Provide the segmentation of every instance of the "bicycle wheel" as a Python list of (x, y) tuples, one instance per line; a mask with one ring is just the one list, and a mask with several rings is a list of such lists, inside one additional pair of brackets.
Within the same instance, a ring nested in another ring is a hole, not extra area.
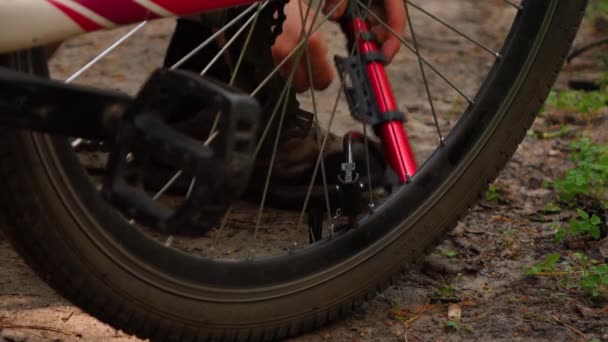
[[(525, 1), (519, 4), (504, 0), (504, 11), (512, 11), (513, 19), (499, 49), (488, 49), (494, 56), (474, 98), (465, 96), (464, 110), (447, 133), (442, 131), (436, 116), (430, 126), (437, 143), (410, 182), (378, 200), (372, 198), (374, 209), (359, 216), (358, 227), (304, 246), (293, 246), (291, 238), (273, 246), (273, 234), (263, 235), (258, 214), (253, 216), (246, 246), (234, 247), (231, 253), (211, 249), (213, 237), (202, 237), (198, 247), (167, 248), (163, 242), (166, 237), (132, 224), (100, 197), (91, 174), (85, 171), (69, 140), (8, 129), (1, 134), (3, 152), (2, 173), (6, 179), (6, 188), (1, 197), (5, 220), (5, 231), (19, 252), (42, 278), (68, 299), (101, 320), (130, 333), (154, 340), (270, 340), (298, 334), (323, 324), (347, 313), (358, 303), (382, 290), (441, 239), (483, 192), (514, 152), (544, 101), (564, 60), (582, 17), (586, 1)], [(18, 70), (47, 76), (46, 57), (40, 49), (3, 56), (2, 64)], [(426, 9), (441, 3), (429, 1), (429, 7), (421, 7), (409, 1), (410, 10), (436, 23), (439, 18)], [(298, 228), (281, 216), (275, 216), (264, 224), (294, 231)], [(417, 40), (423, 41), (413, 17), (412, 43), (405, 42), (420, 56)], [(409, 58), (412, 64), (429, 72), (438, 69), (427, 60)], [(190, 253), (201, 246), (210, 248), (194, 256)], [(308, 236), (306, 230), (289, 234)], [(229, 232), (234, 237), (242, 233), (235, 229)], [(476, 8), (476, 2), (465, 2), (470, 8)], [(250, 254), (266, 249), (268, 253)]]

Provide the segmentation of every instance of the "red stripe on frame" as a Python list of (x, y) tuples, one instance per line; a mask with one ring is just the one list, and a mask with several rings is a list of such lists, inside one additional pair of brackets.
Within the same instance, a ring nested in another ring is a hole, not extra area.
[(87, 17), (56, 1), (54, 0), (48, 0), (50, 3), (62, 11), (66, 15), (81, 27), (84, 31), (92, 31), (99, 30), (105, 27), (93, 21)]
[(151, 0), (155, 3), (173, 13), (179, 15), (189, 15), (215, 9), (231, 7), (241, 5), (251, 4), (261, 0), (187, 0)]
[[(76, 0), (76, 2), (84, 6), (103, 17), (117, 24), (127, 24), (145, 20), (158, 18), (160, 17), (146, 8), (131, 0)], [(183, 1), (175, 1), (178, 2), (185, 2)]]

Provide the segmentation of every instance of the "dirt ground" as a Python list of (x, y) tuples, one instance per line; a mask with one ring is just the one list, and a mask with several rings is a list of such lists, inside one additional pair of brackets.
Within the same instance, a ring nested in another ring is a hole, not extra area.
[[(476, 340), (489, 341), (538, 340), (571, 341), (608, 340), (608, 306), (597, 307), (575, 293), (562, 293), (553, 282), (523, 276), (523, 268), (541, 260), (553, 250), (554, 221), (567, 221), (574, 213), (566, 212), (546, 217), (538, 213), (553, 196), (552, 191), (543, 186), (543, 181), (554, 179), (568, 167), (568, 139), (583, 131), (602, 142), (608, 141), (608, 112), (604, 110), (601, 114), (585, 120), (577, 118), (575, 113), (561, 113), (564, 117), (573, 116), (570, 135), (549, 139), (528, 136), (495, 184), (502, 196), (497, 203), (483, 202), (476, 206), (420, 268), (402, 277), (397, 283), (357, 310), (348, 318), (322, 329), (297, 338), (292, 341), (451, 341)], [(6, 341), (133, 341), (139, 340), (101, 323), (63, 299), (36, 277), (5, 241), (0, 238), (0, 317), (1, 337)], [(80, 78), (78, 82), (99, 86), (116, 88), (132, 93), (162, 59), (173, 22), (166, 19), (149, 26), (139, 33), (142, 39), (130, 41)], [(474, 94), (481, 78), (492, 62), (492, 56), (435, 22), (416, 31), (422, 54), (470, 97)], [(417, 65), (412, 54), (404, 52), (395, 59), (390, 73), (400, 104), (409, 114), (408, 127), (419, 159), (423, 160), (434, 147), (437, 137)], [(515, 11), (502, 1), (445, 3), (439, 0), (428, 0), (425, 7), (491, 47), (502, 40)], [(125, 31), (116, 30), (67, 41), (51, 62), (54, 77), (64, 79)], [(428, 73), (442, 130), (449, 130), (466, 101), (435, 74)], [(578, 59), (562, 73), (557, 87), (566, 87), (567, 80), (596, 77), (598, 60), (593, 52)], [(447, 326), (447, 314), (451, 305), (463, 310), (458, 328)], [(553, 130), (554, 120), (542, 116), (534, 124), (535, 131)], [(321, 111), (332, 105), (328, 94), (335, 93), (337, 86), (333, 85), (319, 97)], [(337, 51), (341, 47), (334, 27), (325, 32), (331, 43), (330, 51)], [(578, 43), (592, 40), (597, 33), (588, 25), (577, 38)], [(354, 124), (343, 114), (338, 120), (339, 130), (346, 130)], [(608, 258), (608, 241), (595, 247), (603, 258)], [(412, 12), (413, 22), (420, 24), (424, 16)], [(186, 249), (193, 240), (181, 240)], [(305, 106), (309, 99), (304, 95), (300, 99)], [(346, 111), (343, 102), (339, 111)]]

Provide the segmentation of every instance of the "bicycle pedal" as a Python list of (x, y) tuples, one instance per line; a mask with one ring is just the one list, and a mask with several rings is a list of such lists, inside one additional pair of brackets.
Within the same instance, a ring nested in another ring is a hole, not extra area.
[[(182, 226), (190, 227), (200, 221), (201, 215), (210, 215), (222, 210), (240, 197), (247, 185), (252, 166), (251, 156), (257, 140), (259, 105), (252, 97), (214, 81), (186, 71), (160, 69), (151, 76), (138, 95), (132, 106), (120, 120), (117, 135), (111, 150), (102, 191), (104, 197), (127, 215), (142, 223), (166, 231), (173, 231)], [(127, 179), (133, 172), (133, 165), (129, 164), (134, 155), (140, 161), (159, 161), (180, 170), (180, 175), (195, 179), (187, 197), (181, 204), (174, 208), (158, 203), (143, 190), (131, 184)], [(189, 117), (202, 113), (216, 113), (218, 121), (215, 137), (207, 144), (183, 134), (170, 126), (169, 120), (179, 112), (181, 117)]]

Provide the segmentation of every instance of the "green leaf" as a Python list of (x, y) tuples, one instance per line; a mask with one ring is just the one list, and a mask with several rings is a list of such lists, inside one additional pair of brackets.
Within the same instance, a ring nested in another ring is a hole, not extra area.
[(560, 253), (552, 253), (547, 256), (544, 261), (537, 264), (532, 267), (525, 269), (525, 275), (531, 275), (536, 274), (542, 272), (551, 272), (555, 270), (555, 266), (560, 257)]
[(543, 211), (550, 213), (556, 213), (561, 212), (561, 210), (560, 206), (553, 201), (551, 201), (547, 203), (543, 209)]
[(599, 240), (601, 236), (601, 231), (599, 227), (600, 226), (594, 225), (588, 227), (588, 231), (594, 240)]
[(586, 255), (582, 253), (578, 252), (574, 252), (572, 255), (576, 258), (580, 260), (581, 262), (585, 262), (589, 260), (588, 259)]
[(579, 208), (577, 208), (577, 212), (580, 217), (586, 220), (590, 219), (589, 218), (589, 214), (583, 210)]
[(448, 258), (453, 258), (459, 255), (459, 252), (455, 250), (447, 250), (442, 252), (442, 255)]
[(453, 329), (458, 330), (460, 327), (459, 323), (455, 321), (449, 320), (446, 322), (446, 326)]

